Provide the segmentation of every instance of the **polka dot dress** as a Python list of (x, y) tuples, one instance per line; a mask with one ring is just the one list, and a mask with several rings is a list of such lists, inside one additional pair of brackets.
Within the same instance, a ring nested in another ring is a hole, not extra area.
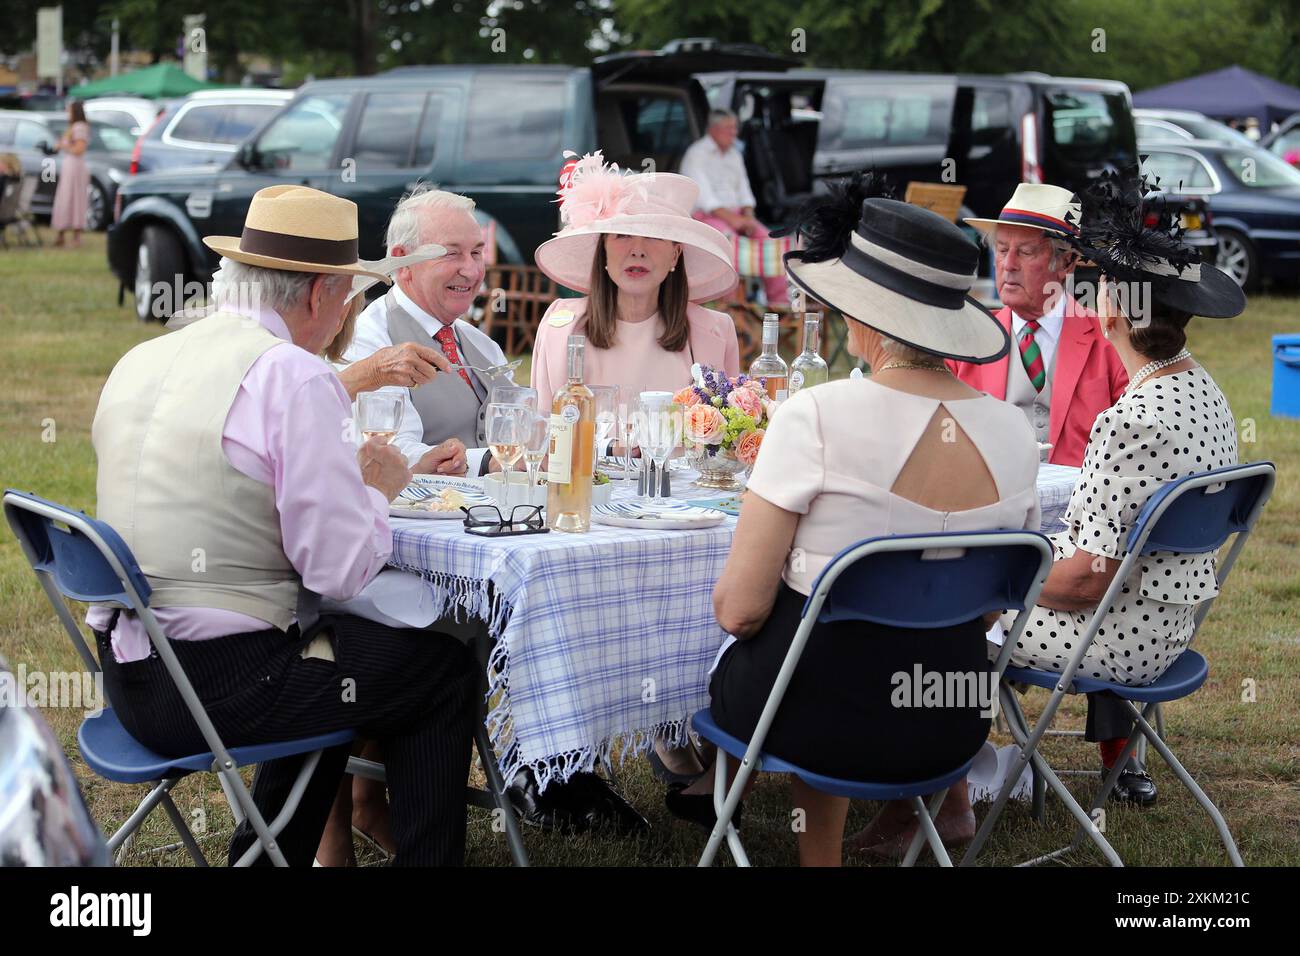
[[(1072, 556), (1076, 549), (1122, 561), (1127, 537), (1147, 499), (1170, 481), (1238, 463), (1235, 423), (1226, 399), (1206, 370), (1198, 367), (1174, 374), (1146, 380), (1098, 416), (1092, 431), (1079, 478), (1065, 516), (1066, 530), (1052, 536), (1057, 561)], [(1136, 566), (1106, 616), (1078, 671), (1082, 675), (1132, 686), (1151, 683), (1167, 669), (1192, 639), (1195, 605), (1218, 594), (1214, 555), (1184, 555), (1156, 552)], [(1076, 652), (1093, 613), (1035, 608), (1012, 654), (1013, 665), (1060, 672)]]

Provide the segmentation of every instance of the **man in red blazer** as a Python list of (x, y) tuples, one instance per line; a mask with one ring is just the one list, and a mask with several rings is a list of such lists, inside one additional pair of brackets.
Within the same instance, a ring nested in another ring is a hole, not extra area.
[(997, 219), (965, 219), (983, 233), (994, 249), (997, 289), (1004, 306), (996, 315), (1015, 343), (1008, 356), (997, 362), (983, 365), (952, 361), (947, 363), (957, 377), (973, 387), (1022, 408), (1042, 443), (1052, 443), (1049, 462), (1079, 467), (1097, 414), (1114, 404), (1127, 384), (1127, 375), (1117, 353), (1103, 337), (1096, 314), (1070, 296), (1067, 285), (1077, 258), (1063, 237), (1077, 234), (1079, 205), (1070, 191), (1051, 185), (1022, 183)]

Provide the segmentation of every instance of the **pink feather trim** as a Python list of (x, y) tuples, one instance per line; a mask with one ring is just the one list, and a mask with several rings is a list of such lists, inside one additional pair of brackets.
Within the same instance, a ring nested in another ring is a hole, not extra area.
[(605, 163), (601, 151), (583, 156), (569, 171), (566, 184), (558, 191), (561, 220), (566, 229), (580, 228), (596, 221), (624, 214), (634, 199), (645, 199), (645, 191), (643, 186), (621, 173), (617, 164)]

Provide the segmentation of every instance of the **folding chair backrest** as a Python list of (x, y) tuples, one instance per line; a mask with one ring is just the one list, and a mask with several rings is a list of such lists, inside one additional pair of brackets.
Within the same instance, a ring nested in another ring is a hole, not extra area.
[[(31, 494), (9, 490), (4, 494), (4, 510), (8, 521), (36, 572), (48, 576), (66, 598), (86, 602), (115, 602), (130, 608), (134, 603), (128, 589), (132, 587), (139, 604), (148, 606), (151, 587), (127, 546), (113, 528), (103, 522)], [(122, 571), (121, 575), (114, 567), (110, 554)]]
[(1218, 550), (1231, 535), (1250, 530), (1273, 488), (1276, 472), (1271, 461), (1231, 466), (1203, 474), (1190, 476), (1168, 484), (1148, 499), (1129, 535), (1126, 548), (1131, 552), (1140, 546), (1141, 555), (1155, 552), (1202, 553)]
[(39, 184), (38, 176), (34, 173), (30, 173), (23, 176), (18, 207), (18, 212), (22, 214), (29, 214), (31, 210), (31, 205)]
[[(973, 534), (954, 532), (929, 535), (910, 535), (868, 539), (841, 551), (818, 577), (811, 594), (815, 596), (827, 576), (834, 576), (817, 619), (822, 622), (861, 620), (889, 626), (913, 628), (940, 628), (966, 622), (992, 611), (1024, 609), (1025, 596), (1029, 594), (1045, 560), (1050, 564), (1051, 545), (1037, 532), (1001, 531)], [(807, 614), (814, 598), (810, 596), (803, 613)]]

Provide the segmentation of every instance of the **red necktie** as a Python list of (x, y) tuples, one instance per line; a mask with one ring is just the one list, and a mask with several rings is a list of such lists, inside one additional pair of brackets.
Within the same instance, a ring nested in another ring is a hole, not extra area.
[(1036, 342), (1034, 334), (1040, 326), (1036, 320), (1027, 320), (1018, 343), (1022, 362), (1029, 378), (1036, 390), (1040, 392), (1045, 384), (1045, 370), (1040, 349)]
[[(454, 333), (449, 326), (443, 326), (433, 338), (441, 345), (444, 354), (453, 365), (460, 365), (461, 361), (456, 344)], [(473, 384), (465, 368), (459, 368), (460, 376), (470, 388), (474, 390)]]

